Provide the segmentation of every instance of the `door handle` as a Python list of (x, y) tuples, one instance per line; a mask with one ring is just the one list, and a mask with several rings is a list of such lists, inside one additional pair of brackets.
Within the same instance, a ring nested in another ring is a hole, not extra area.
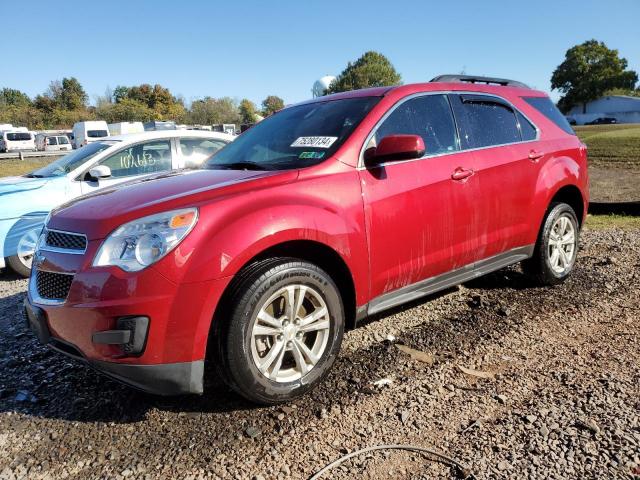
[(542, 157), (544, 156), (544, 153), (539, 151), (531, 150), (528, 156), (528, 157), (531, 161), (536, 162)]
[(459, 181), (463, 180), (473, 175), (474, 173), (473, 169), (465, 169), (461, 167), (457, 167), (454, 171), (451, 176), (452, 180)]

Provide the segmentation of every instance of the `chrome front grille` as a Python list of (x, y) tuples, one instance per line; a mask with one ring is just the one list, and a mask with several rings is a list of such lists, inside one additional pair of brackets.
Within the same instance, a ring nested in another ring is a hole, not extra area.
[(63, 301), (67, 298), (74, 276), (73, 274), (58, 273), (38, 270), (35, 273), (36, 290), (39, 297), (48, 300)]
[(56, 230), (46, 230), (45, 248), (48, 247), (52, 247), (56, 249), (73, 251), (74, 252), (82, 253), (86, 250), (87, 244), (87, 240), (85, 235), (75, 233), (58, 231)]

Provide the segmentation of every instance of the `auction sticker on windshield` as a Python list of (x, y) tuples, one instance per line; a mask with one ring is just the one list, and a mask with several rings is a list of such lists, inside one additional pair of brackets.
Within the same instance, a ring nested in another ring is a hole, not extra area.
[(306, 137), (299, 137), (289, 146), (294, 147), (301, 147), (324, 148), (330, 148), (332, 144), (336, 141), (338, 137), (322, 136), (310, 136)]

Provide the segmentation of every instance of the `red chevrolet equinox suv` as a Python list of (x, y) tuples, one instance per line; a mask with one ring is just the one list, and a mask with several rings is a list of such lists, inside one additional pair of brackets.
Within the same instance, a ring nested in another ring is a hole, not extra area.
[(260, 122), (210, 158), (202, 169), (171, 172), (108, 188), (63, 205), (52, 212), (39, 239), (25, 304), (28, 322), (42, 342), (132, 386), (158, 394), (203, 393), (205, 373), (214, 368), (229, 386), (249, 400), (267, 405), (289, 400), (310, 390), (326, 376), (339, 352), (344, 330), (365, 317), (518, 262), (538, 284), (553, 285), (564, 281), (575, 266), (580, 228), (588, 207), (587, 150), (547, 96), (518, 82), (492, 78), (447, 75), (427, 83), (367, 89), (326, 96), (290, 106)]

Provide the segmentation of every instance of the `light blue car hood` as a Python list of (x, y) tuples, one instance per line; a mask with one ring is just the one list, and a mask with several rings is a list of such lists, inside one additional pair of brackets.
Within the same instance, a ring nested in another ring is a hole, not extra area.
[(32, 178), (17, 176), (9, 177), (0, 178), (0, 195), (10, 194), (11, 193), (24, 192), (41, 188), (50, 181), (53, 179), (49, 178)]

